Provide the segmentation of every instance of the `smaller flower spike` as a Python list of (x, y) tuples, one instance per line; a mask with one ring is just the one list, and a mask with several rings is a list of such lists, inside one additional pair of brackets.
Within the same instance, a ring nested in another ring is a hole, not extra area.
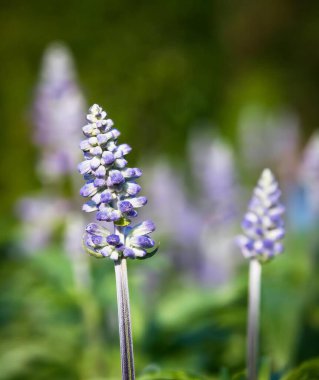
[(262, 262), (268, 261), (283, 251), (283, 247), (281, 240), (285, 234), (284, 223), (282, 217), (284, 209), (279, 200), (281, 193), (277, 182), (269, 169), (265, 169), (263, 172), (255, 189), (247, 211), (242, 222), (243, 235), (237, 237), (237, 242), (244, 256), (249, 259), (255, 258)]

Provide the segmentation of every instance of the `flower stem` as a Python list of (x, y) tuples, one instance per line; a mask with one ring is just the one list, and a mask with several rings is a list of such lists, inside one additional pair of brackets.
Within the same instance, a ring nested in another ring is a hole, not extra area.
[(248, 330), (247, 353), (247, 362), (248, 380), (257, 380), (257, 372), (258, 350), (259, 323), (260, 301), (261, 275), (261, 266), (260, 262), (256, 259), (251, 259), (249, 269), (249, 307), (248, 324), (247, 328)]
[(126, 258), (115, 261), (115, 269), (117, 293), (118, 312), (119, 326), (120, 346), (121, 356), (122, 376), (122, 380), (134, 380), (135, 378), (134, 363), (133, 348), (131, 327), (131, 323), (129, 299), (128, 281), (127, 276), (127, 271)]

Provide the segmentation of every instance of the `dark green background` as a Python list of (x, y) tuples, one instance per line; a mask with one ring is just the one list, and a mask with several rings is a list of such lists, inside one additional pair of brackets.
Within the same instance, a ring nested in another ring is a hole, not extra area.
[(106, 108), (137, 152), (169, 153), (178, 156), (183, 154), (188, 129), (199, 123), (213, 122), (219, 126), (224, 135), (233, 137), (239, 109), (248, 102), (259, 102), (270, 107), (283, 106), (293, 109), (301, 117), (304, 136), (318, 126), (319, 70), (319, 6), (317, 1), (301, 2), (296, 0), (250, 1), (207, 1), (203, 0), (165, 1), (97, 1), (13, 1), (1, 1), (0, 26), (1, 35), (0, 96), (1, 118), (0, 138), (2, 162), (1, 189), (2, 194), (1, 211), (7, 214), (16, 196), (35, 188), (34, 167), (34, 153), (29, 143), (30, 125), (27, 117), (43, 51), (50, 42), (60, 40), (68, 44), (74, 55), (80, 79), (89, 103), (98, 102)]

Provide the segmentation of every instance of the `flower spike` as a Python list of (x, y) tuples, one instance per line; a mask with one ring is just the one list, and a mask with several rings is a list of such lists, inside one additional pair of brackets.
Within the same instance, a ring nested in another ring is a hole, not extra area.
[(285, 232), (282, 216), (284, 209), (279, 199), (281, 194), (278, 184), (272, 173), (269, 169), (265, 169), (262, 173), (254, 192), (247, 211), (242, 222), (242, 228), (245, 233), (237, 238), (237, 242), (244, 256), (249, 259), (248, 309), (247, 332), (247, 379), (252, 380), (257, 380), (259, 329), (260, 299), (261, 281), (262, 263), (270, 260), (283, 251), (281, 240), (284, 236)]
[[(107, 257), (116, 260), (123, 258), (147, 258), (154, 254), (154, 241), (147, 235), (156, 228), (150, 220), (131, 227), (132, 220), (138, 216), (138, 209), (144, 206), (147, 202), (147, 198), (139, 195), (142, 187), (135, 182), (142, 174), (141, 169), (127, 167), (127, 161), (123, 158), (132, 150), (128, 144), (116, 144), (120, 133), (114, 126), (113, 120), (107, 118), (107, 114), (99, 105), (95, 104), (89, 109), (87, 117), (89, 123), (82, 128), (84, 134), (86, 138), (81, 142), (80, 147), (84, 155), (84, 161), (79, 164), (78, 169), (86, 181), (85, 185), (81, 188), (80, 193), (83, 197), (91, 198), (82, 206), (85, 212), (96, 212), (96, 219), (101, 222), (113, 222), (118, 233), (112, 234), (101, 226), (93, 232), (88, 227), (83, 239), (84, 247), (89, 254), (99, 258)], [(153, 225), (152, 231), (144, 232), (145, 228), (140, 225)], [(109, 239), (101, 238), (107, 235), (114, 237)], [(118, 245), (113, 243), (119, 239)], [(101, 232), (102, 228), (106, 231)]]
[(254, 192), (247, 211), (242, 222), (242, 227), (244, 234), (237, 237), (237, 242), (244, 256), (249, 259), (255, 258), (262, 262), (268, 261), (277, 255), (283, 252), (283, 246), (281, 241), (285, 234), (285, 230), (282, 215), (284, 212), (284, 208), (279, 199), (281, 194), (277, 181), (269, 169), (265, 169), (262, 173)]
[[(91, 223), (86, 227), (86, 231), (83, 237), (83, 246), (88, 253), (97, 258), (109, 258), (114, 261), (116, 282), (122, 373), (122, 380), (135, 380), (133, 347), (128, 286), (126, 259), (143, 259), (153, 256), (157, 251), (154, 240), (149, 236), (155, 229), (154, 223), (150, 221), (144, 221), (132, 227), (132, 220), (138, 216), (138, 209), (147, 204), (147, 198), (139, 195), (142, 187), (135, 182), (142, 174), (141, 169), (127, 167), (127, 161), (124, 157), (131, 152), (131, 147), (126, 144), (117, 145), (117, 139), (121, 133), (113, 127), (113, 121), (107, 118), (107, 114), (99, 105), (95, 104), (89, 109), (87, 117), (89, 123), (81, 128), (86, 138), (81, 142), (80, 147), (83, 152), (84, 160), (78, 167), (79, 172), (84, 176), (86, 183), (80, 190), (80, 195), (90, 199), (83, 205), (83, 212), (96, 212), (96, 218), (100, 223)], [(112, 222), (114, 227), (113, 233), (101, 225), (102, 222)]]

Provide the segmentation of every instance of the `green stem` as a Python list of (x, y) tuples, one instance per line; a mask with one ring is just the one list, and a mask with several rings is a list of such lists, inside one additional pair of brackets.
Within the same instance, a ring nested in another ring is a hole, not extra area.
[(121, 356), (122, 376), (122, 380), (135, 380), (133, 348), (131, 326), (129, 295), (127, 273), (126, 259), (123, 258), (115, 261), (115, 268), (116, 282), (117, 294), (118, 312), (119, 326), (120, 346)]
[(247, 364), (248, 380), (257, 380), (258, 347), (259, 325), (260, 303), (261, 274), (261, 266), (260, 262), (256, 259), (251, 259), (249, 269), (249, 307), (248, 324), (247, 328), (248, 332), (247, 351)]

